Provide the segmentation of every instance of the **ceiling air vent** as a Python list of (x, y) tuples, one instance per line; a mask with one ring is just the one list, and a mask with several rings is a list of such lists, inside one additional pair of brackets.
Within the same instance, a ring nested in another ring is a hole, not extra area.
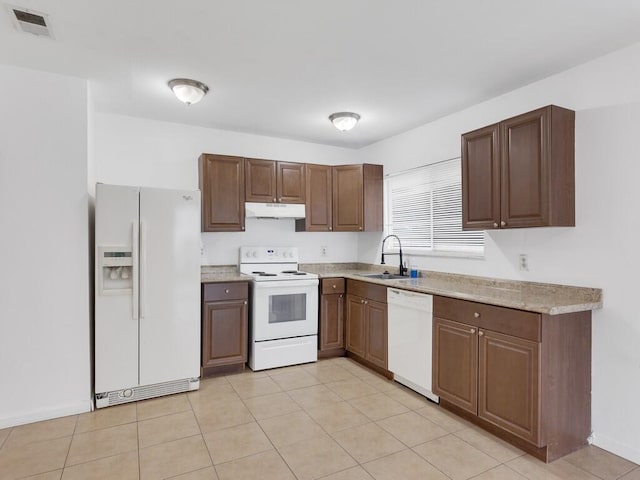
[(20, 31), (46, 37), (53, 38), (49, 20), (47, 14), (24, 8), (8, 5), (8, 7), (11, 12), (14, 23)]

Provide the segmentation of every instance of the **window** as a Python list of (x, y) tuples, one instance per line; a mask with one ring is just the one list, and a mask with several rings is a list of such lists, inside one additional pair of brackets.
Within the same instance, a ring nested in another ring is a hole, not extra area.
[(385, 178), (385, 229), (387, 234), (394, 234), (401, 238), (403, 249), (412, 250), (415, 254), (426, 253), (459, 254), (477, 256), (484, 254), (484, 231), (462, 231), (462, 208), (461, 163), (460, 158), (452, 159), (390, 175)]

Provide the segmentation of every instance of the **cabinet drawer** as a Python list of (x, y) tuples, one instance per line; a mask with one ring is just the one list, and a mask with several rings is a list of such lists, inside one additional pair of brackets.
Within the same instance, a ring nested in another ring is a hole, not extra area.
[(375, 284), (362, 281), (352, 280), (350, 278), (347, 282), (347, 293), (383, 303), (387, 304), (387, 292), (386, 294), (387, 287), (382, 285)]
[(434, 296), (434, 316), (472, 325), (481, 328), (538, 342), (541, 338), (541, 323), (540, 314), (536, 313), (456, 299)]
[(235, 282), (233, 283), (208, 283), (203, 285), (203, 301), (216, 301), (225, 300), (248, 299), (248, 282)]
[(344, 278), (327, 278), (321, 280), (321, 294), (325, 294), (344, 293), (345, 291), (345, 282)]

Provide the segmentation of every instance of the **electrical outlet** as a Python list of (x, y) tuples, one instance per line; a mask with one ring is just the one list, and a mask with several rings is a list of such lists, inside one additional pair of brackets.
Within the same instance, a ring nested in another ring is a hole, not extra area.
[(320, 248), (320, 252), (322, 257), (326, 257), (327, 255), (327, 246), (321, 246)]
[(520, 254), (519, 257), (519, 267), (520, 271), (527, 271), (529, 270), (528, 263), (528, 255), (526, 254)]

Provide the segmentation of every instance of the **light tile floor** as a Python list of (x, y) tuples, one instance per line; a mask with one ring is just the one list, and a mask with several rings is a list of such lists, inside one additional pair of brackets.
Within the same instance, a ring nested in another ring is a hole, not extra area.
[(588, 447), (547, 465), (460, 419), (398, 384), (386, 380), (345, 357), (315, 363), (261, 372), (250, 372), (203, 380), (200, 390), (7, 429), (0, 431), (0, 479), (79, 480), (98, 479), (265, 480), (278, 479), (375, 480), (430, 479), (525, 480), (600, 479), (640, 480), (640, 466), (595, 447)]

